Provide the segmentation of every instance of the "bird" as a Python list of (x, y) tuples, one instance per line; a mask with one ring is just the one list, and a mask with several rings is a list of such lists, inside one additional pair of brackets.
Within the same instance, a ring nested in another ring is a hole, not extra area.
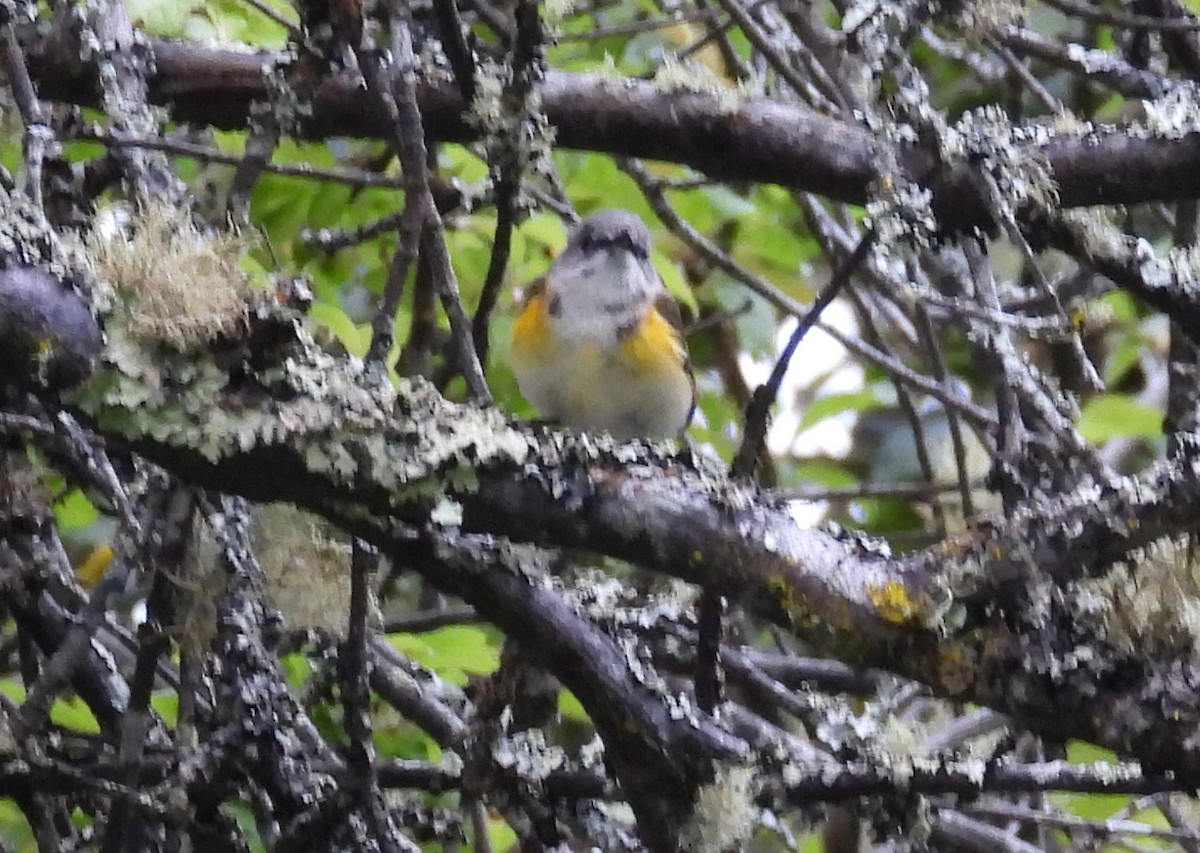
[(680, 311), (650, 259), (651, 234), (640, 216), (621, 209), (597, 211), (583, 220), (571, 234), (567, 246), (542, 277), (529, 287), (512, 331), (510, 361), (520, 392), (542, 417), (578, 432), (608, 433), (616, 440), (681, 438), (695, 410), (695, 382), (683, 334)]

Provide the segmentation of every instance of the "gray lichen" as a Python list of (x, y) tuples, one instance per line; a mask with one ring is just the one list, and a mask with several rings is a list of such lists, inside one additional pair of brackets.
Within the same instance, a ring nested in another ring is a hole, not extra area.
[(682, 93), (695, 93), (711, 97), (722, 112), (734, 114), (755, 92), (753, 88), (731, 85), (705, 64), (691, 60), (679, 60), (671, 54), (666, 54), (656, 71), (653, 81), (656, 88), (667, 94)]
[[(306, 471), (338, 488), (369, 487), (392, 494), (396, 504), (439, 506), (447, 489), (472, 490), (477, 466), (503, 463), (519, 468), (531, 450), (527, 439), (497, 410), (454, 405), (421, 379), (402, 380), (396, 385), (360, 360), (327, 354), (314, 342), (300, 310), (279, 292), (251, 292), (240, 277), (226, 284), (218, 307), (200, 306), (203, 319), (184, 317), (192, 308), (188, 291), (205, 292), (209, 276), (225, 259), (177, 265), (176, 279), (165, 286), (156, 281), (134, 287), (125, 281), (92, 301), (109, 331), (101, 373), (71, 400), (107, 430), (134, 438), (147, 438), (199, 454), (212, 462), (272, 446), (301, 457)], [(234, 383), (229, 365), (243, 369), (244, 353), (231, 363), (223, 348), (240, 344), (213, 340), (233, 324), (267, 330), (277, 342), (253, 372)], [(138, 310), (149, 290), (157, 296), (163, 288), (179, 301), (173, 312), (178, 317), (146, 321)], [(186, 239), (170, 236), (182, 252), (213, 253), (212, 247), (192, 246), (194, 233)], [(187, 279), (189, 269), (196, 269), (201, 280)]]
[(1102, 576), (1079, 581), (1069, 590), (1072, 608), (1086, 624), (1090, 624), (1115, 648), (1126, 653), (1149, 650), (1170, 651), (1182, 649), (1193, 655), (1200, 654), (1200, 561), (1196, 556), (1194, 543), (1187, 537), (1156, 542), (1131, 554), (1128, 561), (1116, 564)]
[(1014, 220), (1018, 210), (1024, 206), (1046, 211), (1057, 203), (1057, 189), (1047, 165), (1036, 153), (1038, 147), (1057, 135), (1057, 131), (1048, 124), (1027, 123), (1019, 126), (1012, 123), (1000, 108), (990, 105), (965, 114), (944, 136), (942, 142), (944, 153), (952, 159), (968, 159), (992, 181), (997, 195), (991, 200), (1005, 220)]
[(1151, 137), (1163, 139), (1180, 139), (1195, 133), (1200, 133), (1200, 86), (1193, 82), (1187, 82), (1174, 87), (1157, 99), (1143, 101), (1144, 117), (1142, 125)]
[(205, 345), (218, 337), (234, 334), (245, 327), (250, 286), (238, 263), (244, 247), (241, 240), (230, 234), (202, 234), (192, 222), (188, 212), (164, 205), (153, 205), (131, 212), (122, 223), (110, 228), (95, 227), (82, 246), (94, 277), (120, 294), (119, 306), (126, 312), (119, 325), (133, 337), (149, 343), (157, 342), (181, 352)]
[(975, 1), (947, 5), (960, 6), (951, 20), (951, 25), (962, 32), (968, 41), (979, 43), (1005, 26), (1023, 23), (1027, 14), (1025, 4), (1019, 0), (973, 0)]
[(254, 509), (252, 533), (256, 553), (265, 573), (265, 602), (281, 612), (290, 628), (322, 630), (339, 639), (345, 636), (349, 623), (351, 545), (346, 536), (321, 518), (286, 504), (271, 504)]
[(714, 853), (741, 848), (758, 826), (760, 810), (753, 801), (758, 788), (756, 769), (751, 765), (731, 764), (716, 767), (712, 782), (700, 787), (690, 816), (680, 832), (680, 848), (691, 853)]

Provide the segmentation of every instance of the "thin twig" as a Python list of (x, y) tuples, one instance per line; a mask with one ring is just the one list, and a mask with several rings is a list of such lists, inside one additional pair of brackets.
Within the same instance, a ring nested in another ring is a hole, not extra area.
[(370, 637), (369, 622), (371, 615), (371, 580), (380, 562), (378, 551), (357, 538), (353, 541), (351, 560), (351, 588), (347, 636), (339, 646), (338, 666), (346, 733), (350, 741), (347, 756), (353, 770), (353, 795), (371, 827), (371, 834), (383, 853), (407, 853), (417, 846), (401, 835), (388, 810), (382, 804), (376, 776), (376, 757), (372, 737), (369, 678), (370, 666), (368, 643)]
[(282, 129), (272, 105), (259, 103), (252, 106), (249, 117), (249, 127), (242, 157), (235, 168), (226, 202), (225, 212), (230, 221), (239, 225), (249, 224), (250, 196), (272, 158), (282, 136)]
[[(203, 161), (236, 166), (242, 161), (242, 155), (222, 151), (214, 147), (177, 140), (155, 137), (139, 137), (126, 132), (108, 131), (96, 125), (89, 125), (80, 129), (74, 134), (74, 138), (95, 140), (111, 147), (137, 147), (160, 151)], [(384, 175), (353, 169), (343, 169), (313, 166), (306, 163), (278, 163), (268, 162), (263, 167), (264, 171), (285, 176), (344, 184), (356, 188), (404, 189), (404, 178)]]
[(743, 440), (731, 466), (731, 476), (746, 477), (751, 475), (764, 448), (769, 413), (796, 348), (865, 258), (876, 237), (876, 232), (872, 229), (865, 232), (854, 252), (837, 271), (826, 286), (821, 290), (810, 309), (799, 322), (777, 360), (767, 381), (756, 389), (746, 410)]
[[(1001, 329), (991, 338), (994, 367), (992, 383), (996, 397), (1000, 426), (995, 435), (998, 458), (1003, 461), (1014, 459), (1022, 454), (1024, 441), (1028, 434), (1022, 419), (1015, 379), (1009, 375), (1009, 367), (1015, 363), (1014, 345), (1006, 330)], [(985, 307), (993, 311), (1000, 310), (991, 264), (984, 247), (976, 240), (967, 240), (962, 247), (970, 272), (973, 290)], [(998, 465), (1001, 474), (999, 488), (1006, 514), (1011, 511), (1023, 495), (1024, 484), (1016, 479), (1016, 467), (1009, 465)]]
[(474, 101), (476, 89), (475, 77), (476, 71), (475, 61), (464, 24), (459, 13), (456, 0), (434, 0), (433, 4), (441, 36), (443, 47), (455, 76), (455, 80), (466, 104), (470, 104)]
[[(167, 569), (180, 563), (186, 552), (199, 494), (193, 487), (174, 487), (164, 479), (154, 486), (163, 492), (160, 513), (149, 521), (156, 529), (145, 545), (151, 556), (145, 562), (155, 569), (151, 590), (146, 602), (147, 619), (138, 628), (138, 648), (136, 664), (130, 682), (130, 698), (128, 707), (122, 718), (122, 728), (115, 781), (135, 787), (146, 747), (153, 731), (151, 700), (160, 659), (170, 651), (170, 635), (167, 630), (173, 616), (174, 583)], [(114, 802), (101, 849), (102, 853), (115, 853), (144, 846), (149, 828), (126, 799)]]
[[(120, 0), (99, 0), (86, 6), (100, 47), (91, 60), (95, 67), (103, 107), (112, 125), (122, 131), (132, 127), (161, 130), (162, 119), (152, 112), (149, 103), (150, 94), (147, 77), (151, 63), (146, 61), (144, 48), (134, 30), (125, 3)], [(137, 202), (167, 204), (187, 208), (183, 184), (173, 173), (166, 158), (159, 151), (136, 149), (118, 149), (115, 155), (124, 178)]]
[(383, 625), (382, 634), (400, 633), (423, 633), (449, 626), (474, 623), (481, 621), (474, 608), (463, 606), (455, 606), (415, 612), (387, 619)]
[(299, 32), (298, 28), (298, 24), (287, 19), (284, 15), (268, 5), (262, 0), (242, 0), (242, 2), (251, 7), (263, 15), (281, 26), (292, 36)]
[(394, 341), (394, 331), (396, 316), (404, 291), (410, 266), (418, 256), (422, 226), (418, 219), (419, 213), (417, 206), (406, 204), (398, 219), (398, 242), (389, 265), (388, 275), (383, 288), (383, 297), (372, 319), (372, 334), (367, 354), (368, 362), (382, 362), (390, 352)]
[(1191, 809), (1181, 808), (1182, 803), (1177, 804), (1168, 793), (1154, 797), (1155, 805), (1171, 825), (1173, 829), (1191, 833), (1194, 837), (1188, 840), (1180, 839), (1180, 845), (1185, 853), (1200, 853), (1200, 832), (1194, 824), (1195, 817), (1189, 813)]
[(593, 41), (599, 39), (619, 36), (636, 35), (670, 28), (683, 23), (696, 22), (713, 22), (715, 15), (710, 9), (676, 9), (660, 17), (649, 17), (624, 23), (592, 27), (582, 32), (564, 32), (557, 40), (562, 43)]
[(980, 820), (973, 819), (954, 809), (944, 808), (937, 811), (931, 823), (931, 840), (948, 845), (949, 849), (966, 850), (992, 850), (1007, 853), (1044, 853), (1044, 849), (1020, 838), (1013, 828), (993, 826)]
[(1156, 30), (1161, 31), (1200, 31), (1200, 20), (1188, 17), (1178, 18), (1164, 18), (1130, 13), (1106, 9), (1076, 0), (1043, 0), (1046, 4), (1068, 15), (1095, 23), (1119, 28)]
[(308, 229), (301, 230), (300, 240), (308, 245), (326, 252), (334, 252), (341, 249), (360, 244), (386, 233), (399, 230), (403, 224), (404, 214), (403, 210), (383, 216), (377, 220), (351, 228), (335, 230), (323, 228), (315, 231)]
[(430, 378), (433, 373), (432, 361), (438, 335), (436, 303), (436, 295), (429, 263), (423, 252), (418, 258), (413, 290), (410, 332), (400, 352), (396, 371), (403, 376), (419, 376)]
[[(1200, 388), (1196, 376), (1197, 365), (1200, 360), (1200, 347), (1176, 322), (1170, 324), (1170, 338), (1167, 355), (1168, 387), (1164, 426), (1169, 454), (1173, 455), (1179, 451), (1180, 434), (1194, 432), (1200, 422)], [(1187, 200), (1178, 205), (1173, 238), (1177, 247), (1190, 247), (1196, 245), (1197, 237), (1198, 205), (1196, 200)]]
[[(972, 490), (975, 486), (971, 482), (967, 465), (965, 444), (959, 419), (955, 410), (949, 406), (943, 409), (946, 415), (954, 454), (959, 493), (962, 501), (962, 510), (964, 518), (972, 518), (975, 514), (975, 510)], [(940, 382), (946, 382), (948, 374), (945, 363), (929, 313), (920, 305), (915, 306), (919, 331), (929, 357), (933, 375)]]
[(1047, 110), (1056, 115), (1064, 115), (1068, 113), (1063, 103), (1057, 98), (1036, 78), (1025, 64), (1006, 46), (1002, 44), (994, 36), (987, 36), (987, 42), (1001, 58), (1005, 64), (1018, 78), (1024, 87), (1030, 91), (1042, 104)]
[[(401, 232), (419, 232), (421, 253), (428, 258), (434, 283), (450, 325), (457, 352), (458, 366), (474, 399), (487, 405), (493, 402), (472, 339), (469, 319), (463, 307), (457, 281), (445, 242), (443, 225), (430, 189), (428, 154), (417, 96), (415, 75), (417, 63), (414, 53), (407, 7), (401, 5), (391, 19), (391, 46), (388, 55), (395, 57), (395, 69), (384, 60), (384, 55), (368, 39), (360, 21), (342, 22), (342, 28), (358, 58), (359, 66), (374, 106), (381, 114), (389, 143), (399, 158), (406, 182), (406, 208), (413, 211)], [(397, 262), (406, 271), (412, 257), (410, 242), (401, 246), (406, 255)], [(376, 318), (375, 329), (382, 329), (394, 317), (394, 313)]]
[[(729, 30), (733, 28), (734, 21), (727, 17), (720, 24), (714, 19), (710, 24), (706, 33), (677, 51), (677, 58), (682, 61), (687, 59), (710, 44), (715, 43), (725, 67), (726, 75), (736, 80), (747, 80), (751, 74), (750, 68), (734, 48), (729, 37)], [(709, 6), (708, 0), (696, 0)], [(715, 11), (706, 10), (710, 14), (715, 16)]]
[(505, 132), (488, 146), (489, 161), (495, 175), (494, 189), (497, 220), (489, 262), (478, 305), (472, 321), (472, 332), (475, 348), (481, 363), (486, 363), (489, 346), (489, 328), (491, 315), (496, 305), (510, 255), (512, 233), (518, 217), (523, 172), (528, 159), (528, 147), (524, 140), (530, 120), (530, 100), (535, 84), (542, 74), (544, 34), (536, 0), (518, 0), (513, 8), (517, 34), (512, 44), (511, 73), (500, 99), (506, 108)]
[[(1033, 282), (1048, 301), (1066, 332), (1066, 340), (1072, 349), (1079, 367), (1081, 378), (1092, 391), (1105, 391), (1104, 384), (1084, 347), (1077, 330), (1072, 326), (1057, 292), (1050, 284), (1037, 260), (1035, 253), (1017, 221), (1015, 213), (1003, 199), (1003, 192), (991, 175), (980, 175), (979, 179), (984, 193), (1010, 240), (1021, 253)], [(981, 293), (986, 298), (985, 307), (995, 314), (1004, 313), (992, 285), (992, 290)], [(1007, 340), (1008, 336), (1006, 330), (1001, 330), (997, 337), (1002, 341)], [(970, 247), (967, 247), (968, 261), (972, 256)], [(1005, 350), (1012, 349), (1006, 345)]]
[(23, 141), (23, 152), (26, 171), (25, 190), (37, 211), (43, 210), (42, 178), (44, 162), (48, 147), (54, 142), (54, 134), (46, 124), (43, 112), (27, 69), (22, 49), (16, 34), (15, 26), (5, 13), (2, 42), (5, 73), (25, 126)]
[(493, 853), (493, 847), (488, 829), (487, 806), (477, 799), (471, 798), (468, 807), (471, 820), (473, 848), (476, 853)]
[[(768, 381), (755, 390), (746, 409), (743, 440), (730, 468), (732, 478), (746, 478), (752, 476), (764, 448), (769, 415), (788, 365), (800, 341), (845, 284), (854, 270), (866, 256), (875, 236), (873, 229), (863, 237), (859, 247), (818, 296), (808, 314), (800, 321), (776, 363)], [(702, 593), (700, 604), (699, 635), (696, 663), (696, 695), (701, 709), (711, 712), (721, 700), (721, 679), (720, 654), (725, 598), (721, 590), (707, 586)]]
[[(898, 406), (908, 424), (913, 437), (913, 445), (922, 476), (931, 483), (936, 479), (936, 472), (932, 463), (924, 424), (908, 390), (898, 378), (890, 376), (890, 380), (896, 393)], [(888, 345), (878, 330), (868, 307), (854, 287), (846, 287), (847, 293), (858, 309), (858, 316), (868, 341), (883, 351), (889, 351)], [(936, 536), (943, 537), (946, 531), (945, 513), (940, 500), (935, 496), (929, 503), (933, 513), (933, 531)]]
[(401, 147), (397, 149), (406, 178), (411, 181), (409, 194), (418, 198), (424, 215), (424, 226), (422, 234), (422, 253), (428, 257), (434, 284), (448, 319), (457, 351), (459, 369), (464, 377), (471, 396), (480, 404), (491, 405), (492, 398), (471, 334), (470, 322), (462, 303), (457, 281), (446, 245), (443, 224), (430, 190), (427, 149), (425, 144), (423, 124), (417, 98), (415, 71), (417, 67), (406, 6), (402, 5), (392, 21), (392, 50), (396, 55), (399, 73), (395, 86), (398, 125), (394, 126), (400, 136)]
[[(776, 307), (793, 316), (802, 317), (806, 312), (806, 306), (781, 291), (764, 278), (740, 265), (692, 227), (669, 205), (657, 181), (640, 162), (630, 159), (620, 159), (618, 165), (638, 183), (651, 207), (667, 227), (706, 261), (751, 289)], [(897, 375), (907, 384), (922, 391), (947, 406), (955, 407), (966, 421), (977, 429), (987, 429), (996, 426), (997, 419), (989, 410), (955, 394), (888, 355), (831, 325), (818, 322), (817, 327), (851, 352), (890, 373)]]
[(495, 32), (502, 42), (507, 43), (513, 38), (512, 28), (508, 19), (497, 9), (485, 0), (466, 0), (466, 2), (476, 14), (479, 20)]
[(706, 713), (712, 714), (722, 700), (723, 694), (721, 649), (724, 631), (725, 596), (717, 589), (706, 587), (702, 592), (699, 606), (695, 669), (695, 693), (698, 707)]
[(1086, 48), (1082, 45), (1051, 38), (1011, 24), (996, 29), (992, 35), (997, 41), (1018, 54), (1034, 57), (1055, 67), (1064, 69), (1128, 97), (1148, 99), (1158, 98), (1175, 85), (1176, 81), (1148, 70), (1135, 67), (1112, 52)]
[(770, 40), (768, 36), (751, 16), (748, 10), (736, 0), (717, 0), (720, 6), (738, 25), (742, 33), (765, 59), (770, 66), (798, 96), (807, 97), (813, 90), (812, 85), (798, 74), (787, 58)]
[[(905, 481), (897, 482), (862, 483), (846, 487), (823, 486), (807, 486), (775, 490), (771, 492), (782, 499), (817, 502), (826, 501), (841, 501), (878, 498), (917, 501), (929, 501), (935, 496), (943, 497), (950, 496), (961, 488), (960, 484), (944, 482)], [(983, 488), (983, 481), (976, 480), (967, 482), (973, 488)]]
[(1056, 814), (1030, 810), (1011, 804), (990, 803), (986, 805), (974, 804), (964, 807), (965, 812), (990, 819), (1013, 820), (1068, 830), (1077, 830), (1107, 838), (1122, 835), (1136, 835), (1175, 841), (1200, 841), (1200, 837), (1194, 832), (1155, 827), (1143, 822), (1128, 820), (1092, 820), (1074, 815)]

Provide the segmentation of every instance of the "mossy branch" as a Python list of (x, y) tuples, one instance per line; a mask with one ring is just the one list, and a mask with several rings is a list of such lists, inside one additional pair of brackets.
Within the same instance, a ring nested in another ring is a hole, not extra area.
[[(945, 695), (1002, 709), (1036, 732), (1095, 741), (1200, 783), (1200, 711), (1189, 698), (1200, 682), (1194, 627), (1182, 618), (1113, 628), (1131, 593), (1112, 580), (1108, 570), (1141, 557), (1143, 549), (1191, 529), (1200, 507), (1200, 444), (1183, 439), (1177, 458), (1138, 478), (1122, 479), (1023, 512), (902, 558), (869, 541), (804, 528), (793, 520), (788, 502), (730, 479), (684, 450), (551, 431), (514, 422), (495, 409), (450, 403), (419, 379), (393, 386), (375, 378), (356, 360), (326, 355), (307, 338), (300, 311), (271, 297), (255, 296), (248, 305), (249, 327), (243, 338), (214, 343), (214, 353), (180, 353), (109, 327), (102, 368), (70, 394), (69, 405), (111, 441), (123, 442), (188, 482), (265, 501), (291, 501), (316, 511), (401, 560), (412, 547), (413, 535), (484, 534), (551, 546), (584, 547), (729, 594), (831, 656), (904, 674)], [(474, 584), (460, 573), (450, 588), (509, 632), (528, 632), (526, 610), (497, 606), (485, 570)], [(447, 584), (435, 560), (425, 563), (430, 582)], [(1151, 568), (1142, 560), (1139, 583), (1146, 584)]]

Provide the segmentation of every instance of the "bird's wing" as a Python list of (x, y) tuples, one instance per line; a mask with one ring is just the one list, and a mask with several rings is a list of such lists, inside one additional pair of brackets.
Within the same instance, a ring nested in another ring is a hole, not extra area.
[(689, 380), (691, 388), (692, 403), (681, 433), (690, 425), (696, 406), (696, 381), (688, 350), (680, 306), (676, 299), (668, 292), (664, 286), (654, 305), (655, 309), (676, 331), (684, 368)]

